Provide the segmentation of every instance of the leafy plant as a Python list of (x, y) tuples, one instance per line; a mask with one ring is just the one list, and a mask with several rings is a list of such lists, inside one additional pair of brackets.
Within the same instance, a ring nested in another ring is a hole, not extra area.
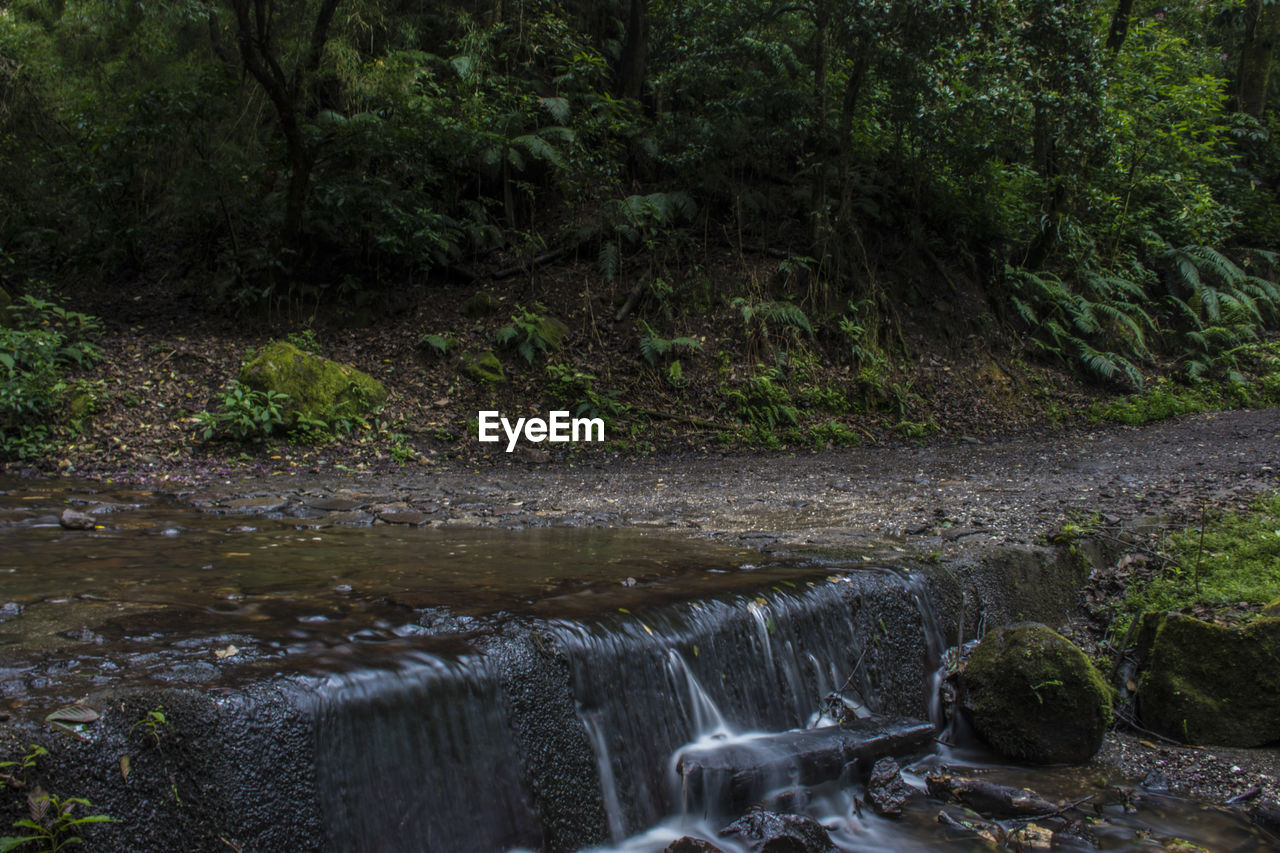
[(134, 723), (132, 728), (136, 730), (141, 729), (145, 741), (155, 747), (160, 747), (164, 733), (172, 731), (172, 725), (165, 714), (163, 705), (159, 705), (149, 711), (141, 718)]
[(560, 327), (543, 315), (522, 306), (516, 306), (516, 311), (511, 317), (511, 323), (501, 328), (496, 335), (496, 340), (500, 345), (513, 347), (530, 365), (539, 354), (545, 354), (559, 347), (563, 334)]
[(316, 355), (323, 355), (322, 349), (317, 336), (314, 330), (309, 327), (301, 331), (288, 333), (285, 338), (286, 342), (292, 345), (298, 349)]
[(436, 333), (425, 333), (418, 338), (418, 347), (433, 353), (440, 357), (445, 357), (456, 351), (459, 345), (458, 340), (451, 335), (444, 335)]
[(86, 338), (100, 330), (99, 321), (87, 315), (65, 309), (50, 302), (26, 294), (10, 307), (14, 323), (12, 327), (0, 324), (0, 455), (26, 458), (40, 453), (49, 437), (68, 387), (63, 377), (67, 369), (92, 364), (100, 355), (100, 349)]
[(801, 309), (793, 303), (784, 301), (757, 301), (744, 297), (736, 297), (731, 300), (731, 305), (740, 314), (747, 341), (747, 356), (752, 359), (772, 353), (783, 343), (799, 344), (797, 334), (802, 331), (811, 338), (813, 334), (813, 329), (807, 317)]
[(27, 797), (29, 817), (14, 821), (13, 826), (18, 830), (26, 830), (28, 835), (0, 837), (0, 853), (4, 853), (30, 845), (35, 845), (38, 853), (58, 853), (74, 845), (81, 845), (85, 841), (77, 834), (86, 826), (117, 821), (109, 816), (98, 814), (77, 817), (74, 812), (77, 807), (87, 810), (92, 807), (88, 799), (73, 797), (62, 799), (55, 795), (45, 793), (38, 788)]
[(25, 787), (30, 781), (30, 774), (36, 770), (39, 759), (48, 755), (48, 750), (37, 744), (31, 744), (25, 754), (19, 759), (0, 762), (0, 779), (12, 787), (17, 788)]
[(652, 367), (660, 368), (665, 379), (674, 388), (682, 388), (685, 384), (683, 365), (677, 355), (682, 354), (693, 354), (702, 352), (702, 343), (697, 339), (683, 336), (667, 339), (657, 334), (647, 322), (640, 320), (642, 331), (639, 343), (641, 358)]
[(222, 394), (215, 412), (203, 411), (195, 416), (203, 440), (222, 437), (238, 440), (260, 440), (270, 436), (284, 426), (284, 406), (289, 399), (288, 395), (272, 391), (261, 391), (244, 386), (236, 380), (232, 380)]
[(1007, 267), (1006, 276), (1012, 286), (1010, 301), (1019, 317), (1033, 329), (1032, 346), (1096, 377), (1142, 388), (1143, 378), (1135, 362), (1151, 357), (1145, 335), (1155, 329), (1154, 321), (1142, 305), (1147, 296), (1140, 286), (1121, 277), (1082, 272), (1080, 285), (1073, 287), (1055, 274)]
[(553, 383), (549, 392), (552, 399), (561, 404), (572, 406), (577, 417), (602, 418), (611, 429), (618, 420), (630, 414), (631, 407), (618, 399), (621, 393), (617, 390), (602, 392), (595, 388), (596, 377), (564, 364), (547, 364), (546, 373)]
[(758, 365), (759, 373), (747, 379), (737, 388), (721, 386), (722, 401), (719, 408), (730, 410), (742, 423), (761, 430), (771, 431), (782, 425), (794, 426), (798, 423), (799, 412), (789, 391), (782, 382), (781, 372), (776, 368)]

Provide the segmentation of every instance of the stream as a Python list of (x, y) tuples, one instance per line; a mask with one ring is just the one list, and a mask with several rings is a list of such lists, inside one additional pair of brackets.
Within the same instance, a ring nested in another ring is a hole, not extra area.
[[(1032, 789), (1056, 801), (1086, 800), (1082, 835), (1055, 839), (1055, 849), (1162, 850), (1179, 840), (1210, 850), (1268, 850), (1276, 843), (1231, 810), (1149, 792), (1105, 767), (1027, 769), (1003, 764), (945, 725), (936, 699), (947, 624), (954, 620), (935, 594), (927, 567), (888, 566), (818, 554), (774, 556), (707, 538), (628, 528), (445, 529), (394, 524), (345, 526), (264, 507), (201, 511), (162, 493), (70, 481), (0, 483), (0, 684), (7, 746), (42, 741), (52, 752), (47, 783), (120, 819), (87, 835), (88, 850), (540, 850), (659, 851), (688, 835), (733, 853), (752, 849), (717, 834), (748, 805), (724, 780), (695, 788), (677, 772), (682, 754), (737, 750), (770, 768), (749, 796), (820, 821), (839, 851), (992, 850), (991, 841), (938, 823), (940, 811), (965, 820), (963, 811), (922, 794), (911, 798), (901, 819), (880, 818), (861, 804), (865, 764), (857, 760), (829, 779), (804, 779), (789, 756), (768, 751), (832, 720), (833, 708), (860, 720), (929, 720), (940, 731), (901, 755), (907, 783), (923, 792), (925, 775), (942, 770)], [(44, 716), (68, 702), (94, 709), (94, 721), (50, 726)], [(138, 732), (139, 713), (163, 707), (168, 721), (149, 744)], [(64, 529), (59, 516), (68, 507), (91, 514), (94, 529)]]

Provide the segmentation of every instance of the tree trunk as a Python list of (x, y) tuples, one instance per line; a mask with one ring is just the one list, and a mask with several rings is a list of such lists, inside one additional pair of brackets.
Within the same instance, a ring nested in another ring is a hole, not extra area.
[(1118, 0), (1111, 22), (1106, 44), (1106, 48), (1114, 54), (1120, 50), (1127, 36), (1132, 12), (1133, 0)]
[(646, 74), (648, 41), (647, 0), (631, 0), (625, 39), (620, 58), (618, 77), (618, 94), (621, 99), (639, 100), (643, 92)]
[(810, 211), (812, 218), (812, 251), (819, 264), (817, 274), (821, 275), (825, 260), (828, 231), (827, 201), (827, 110), (826, 101), (829, 54), (829, 13), (826, 3), (818, 3), (815, 18), (815, 54), (814, 81), (817, 121), (812, 148), (815, 156), (813, 184), (811, 188)]
[[(274, 107), (285, 144), (290, 175), (282, 224), (276, 243), (276, 252), (282, 256), (296, 252), (304, 220), (307, 194), (314, 161), (314, 153), (307, 145), (300, 118), (311, 95), (311, 81), (320, 64), (330, 24), (341, 0), (322, 0), (305, 52), (297, 59), (291, 74), (286, 75), (273, 40), (274, 4), (269, 0), (229, 0), (235, 19), (236, 41), (240, 64), (261, 86)], [(215, 52), (230, 64), (234, 58), (221, 42), (221, 30), (216, 14), (211, 12), (209, 17), (210, 31)]]
[(1246, 13), (1246, 28), (1242, 45), (1238, 73), (1232, 89), (1232, 105), (1236, 110), (1261, 119), (1265, 110), (1271, 69), (1275, 55), (1277, 40), (1280, 36), (1280, 4), (1274, 2), (1264, 3), (1259, 0), (1251, 0)]

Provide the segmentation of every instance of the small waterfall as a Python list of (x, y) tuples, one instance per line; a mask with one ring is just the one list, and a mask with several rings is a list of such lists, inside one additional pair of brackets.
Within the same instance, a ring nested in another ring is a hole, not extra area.
[(749, 747), (755, 732), (774, 732), (807, 726), (833, 684), (844, 684), (853, 705), (878, 713), (920, 716), (926, 711), (922, 690), (942, 650), (926, 637), (941, 633), (924, 622), (932, 617), (923, 585), (895, 573), (864, 571), (818, 582), (776, 587), (759, 595), (726, 597), (615, 616), (592, 623), (553, 623), (553, 629), (570, 662), (572, 688), (581, 717), (597, 729), (592, 741), (602, 778), (613, 779), (624, 834), (631, 835), (680, 810), (685, 797), (671, 781), (674, 757), (680, 748), (703, 739), (732, 740)]
[(523, 787), (521, 760), (506, 718), (508, 704), (484, 659), (478, 656), (448, 659), (423, 654), (406, 657), (393, 669), (365, 670), (329, 677), (319, 690), (316, 726), (316, 783), (328, 849), (348, 851), (452, 851), (497, 850), (540, 843), (542, 833)]
[(621, 804), (619, 800), (617, 784), (614, 775), (612, 760), (598, 714), (580, 714), (597, 761), (596, 765), (600, 780), (601, 790), (610, 839), (615, 844), (622, 841), (625, 835)]
[(946, 723), (943, 712), (941, 689), (945, 674), (944, 656), (947, 646), (943, 625), (936, 612), (923, 575), (917, 574), (910, 576), (908, 584), (920, 615), (926, 650), (924, 695), (927, 703), (928, 719), (940, 732)]

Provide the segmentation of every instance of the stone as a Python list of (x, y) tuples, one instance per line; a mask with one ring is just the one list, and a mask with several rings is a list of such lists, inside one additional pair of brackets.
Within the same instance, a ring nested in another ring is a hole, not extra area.
[(470, 319), (481, 319), (492, 315), (498, 309), (498, 301), (490, 292), (478, 290), (461, 304), (459, 311), (462, 315)]
[(67, 509), (62, 512), (59, 520), (62, 527), (71, 530), (93, 530), (96, 524), (94, 517), (88, 514), (71, 509)]
[(886, 757), (875, 762), (867, 784), (866, 800), (877, 814), (888, 817), (900, 817), (903, 812), (903, 805), (916, 791), (904, 781), (898, 764), (894, 759)]
[(313, 509), (329, 511), (342, 512), (365, 508), (371, 502), (367, 499), (336, 496), (331, 496), (308, 502), (308, 506)]
[(478, 352), (469, 352), (462, 355), (460, 361), (460, 368), (463, 374), (478, 382), (487, 383), (502, 383), (506, 379), (504, 370), (500, 361), (494, 352), (490, 350)]
[(1082, 763), (1097, 753), (1111, 720), (1112, 693), (1101, 675), (1079, 648), (1043, 624), (1021, 623), (990, 631), (979, 644), (960, 675), (961, 707), (977, 734), (1000, 754), (1013, 759), (1037, 764)]
[(690, 836), (686, 836), (672, 842), (664, 849), (664, 853), (723, 853), (722, 849), (708, 841)]
[(826, 829), (814, 819), (805, 816), (773, 812), (761, 809), (755, 809), (722, 829), (718, 835), (734, 841), (753, 853), (826, 853), (835, 849)]
[(343, 417), (362, 417), (385, 403), (387, 391), (380, 382), (356, 368), (304, 352), (286, 342), (274, 341), (258, 351), (256, 356), (241, 368), (239, 379), (242, 385), (262, 392), (271, 391), (288, 395), (289, 399), (283, 408), (286, 425), (296, 424), (298, 414), (328, 422)]
[(1280, 618), (1262, 616), (1242, 627), (1217, 625), (1175, 612), (1144, 615), (1137, 640), (1141, 675), (1139, 682), (1138, 705), (1143, 725), (1180, 742), (1254, 748), (1280, 740), (1280, 637)]
[(1280, 597), (1278, 597), (1266, 605), (1261, 612), (1260, 616), (1272, 618), (1280, 618)]
[(279, 496), (261, 496), (257, 497), (248, 497), (230, 500), (220, 504), (223, 509), (246, 513), (268, 513), (280, 511), (288, 506), (289, 502), (287, 498)]
[(427, 514), (411, 510), (397, 510), (395, 511), (383, 512), (378, 514), (378, 518), (382, 521), (389, 524), (400, 524), (412, 526), (420, 526), (429, 522), (430, 518)]

